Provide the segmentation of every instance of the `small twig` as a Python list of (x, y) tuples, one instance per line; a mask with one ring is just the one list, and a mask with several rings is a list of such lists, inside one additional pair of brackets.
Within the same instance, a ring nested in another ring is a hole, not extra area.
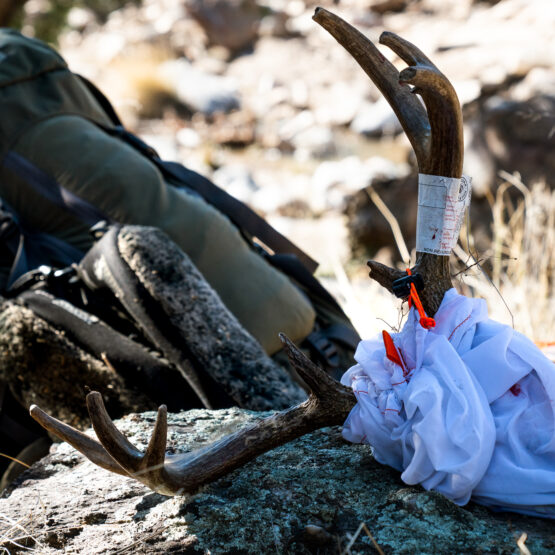
[(112, 553), (114, 555), (124, 553), (146, 541), (152, 538), (157, 536), (169, 528), (169, 526), (167, 525), (159, 528), (147, 536), (139, 539), (131, 544), (118, 550)]
[(392, 231), (398, 250), (405, 265), (410, 267), (410, 255), (400, 227), (398, 221), (372, 186), (365, 188), (367, 195), (387, 221)]
[(101, 354), (101, 358), (104, 363), (109, 369), (115, 373), (117, 373), (117, 371), (108, 358), (106, 352), (102, 352)]
[(527, 547), (526, 548), (525, 542), (527, 539), (527, 533), (523, 532), (517, 541), (517, 545), (520, 551), (521, 555), (531, 555), (531, 553)]
[(465, 265), (465, 268), (454, 274), (452, 274), (452, 278), (454, 278), (460, 275), (461, 274), (463, 274), (473, 267), (478, 265), (479, 266), (481, 262), (483, 262), (488, 259), (484, 258), (481, 258), (476, 261), (472, 264), (468, 265)]
[(381, 321), (385, 323), (389, 328), (395, 332), (398, 332), (399, 330), (399, 329), (392, 325), (388, 323), (385, 319), (380, 317), (376, 317), (376, 319)]
[(383, 551), (370, 532), (368, 528), (365, 523), (362, 524), (363, 528), (365, 532), (372, 542), (374, 546), (380, 555), (384, 555)]
[(4, 453), (0, 452), (0, 456), (9, 459), (18, 463), (27, 468), (30, 468), (30, 465), (14, 457), (8, 455)]
[(477, 258), (472, 252), (466, 253), (459, 245), (455, 245), (453, 252), (463, 261), (464, 257), (462, 256), (463, 254), (475, 261), (473, 265), (478, 267), (481, 273), (489, 283), (495, 290), (505, 306), (511, 317), (512, 328), (515, 329), (514, 320), (514, 316), (511, 310), (500, 291), (493, 281), (484, 270), (481, 265), (479, 260)]
[[(10, 527), (5, 531), (0, 534), (0, 540), (5, 544), (11, 544), (20, 549), (30, 551), (34, 549), (25, 546), (18, 543), (20, 540), (30, 538), (40, 547), (42, 547), (41, 542), (35, 537), (23, 526), (29, 518), (32, 519), (28, 522), (32, 522), (33, 510), (29, 514), (16, 520), (15, 520), (0, 512), (0, 516)], [(23, 536), (9, 537), (15, 531), (23, 532)], [(6, 553), (10, 553), (8, 549)]]
[(380, 555), (384, 555), (384, 552), (376, 541), (366, 525), (365, 522), (361, 522), (355, 533), (351, 538), (348, 544), (344, 550), (341, 555), (345, 555), (350, 554), (350, 550), (353, 545), (358, 538), (363, 529), (366, 534), (370, 539), (375, 548)]

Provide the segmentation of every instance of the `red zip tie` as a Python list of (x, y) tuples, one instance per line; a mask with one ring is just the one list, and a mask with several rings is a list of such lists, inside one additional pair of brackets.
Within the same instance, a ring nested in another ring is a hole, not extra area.
[[(416, 289), (414, 283), (410, 283), (410, 293), (408, 301), (409, 305), (409, 308), (414, 304), (420, 316), (420, 323), (423, 328), (428, 329), (435, 327), (436, 323), (434, 319), (427, 316), (421, 302)], [(408, 267), (406, 271), (409, 276), (413, 274)]]
[(383, 330), (382, 333), (383, 340), (386, 351), (386, 357), (391, 361), (395, 363), (399, 366), (404, 369), (404, 365), (399, 354), (391, 336), (386, 330)]
[[(402, 353), (395, 345), (393, 340), (390, 334), (386, 330), (382, 330), (382, 335), (386, 352), (386, 357), (391, 361), (400, 366), (403, 372), (403, 376), (406, 377), (409, 372), (404, 361)], [(406, 380), (402, 380), (404, 381), (391, 385), (398, 385), (402, 383), (406, 382)]]

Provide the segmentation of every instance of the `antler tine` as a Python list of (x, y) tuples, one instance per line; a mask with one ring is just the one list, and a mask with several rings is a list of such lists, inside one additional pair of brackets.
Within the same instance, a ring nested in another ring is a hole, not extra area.
[(398, 270), (373, 260), (367, 261), (367, 265), (370, 269), (370, 277), (383, 287), (392, 293), (393, 289), (392, 285), (394, 281), (406, 275), (405, 271)]
[(380, 36), (379, 43), (390, 48), (392, 50), (403, 60), (410, 66), (419, 65), (434, 66), (433, 62), (417, 47), (405, 39), (394, 33), (385, 30)]
[(82, 432), (52, 417), (35, 405), (30, 406), (30, 414), (34, 420), (38, 422), (45, 429), (69, 444), (88, 458), (93, 463), (105, 469), (115, 473), (127, 476), (128, 474), (105, 450), (102, 445)]
[(413, 147), (418, 159), (426, 159), (429, 153), (430, 135), (430, 128), (426, 112), (418, 99), (411, 94), (410, 88), (399, 83), (399, 72), (379, 51), (371, 41), (356, 29), (339, 17), (323, 8), (317, 7), (312, 18), (334, 37), (352, 56), (368, 75), (384, 96), (392, 107)]
[[(154, 433), (144, 456), (115, 428), (104, 408), (101, 395), (96, 392), (90, 393), (87, 399), (95, 430), (99, 436), (102, 446), (76, 430), (61, 423), (48, 429), (74, 446), (93, 462), (111, 471), (131, 476), (156, 491), (169, 495), (190, 493), (241, 466), (269, 450), (322, 427), (341, 424), (357, 402), (353, 392), (328, 376), (325, 372), (310, 362), (288, 338), (281, 336), (292, 363), (303, 378), (314, 388), (308, 399), (301, 404), (259, 421), (196, 452), (166, 456), (162, 464), (166, 432), (166, 407), (160, 408)], [(33, 406), (31, 413), (43, 425), (49, 426), (52, 419)], [(80, 436), (84, 437), (90, 442), (84, 447)]]
[(409, 67), (400, 72), (399, 78), (404, 82), (414, 85), (414, 91), (422, 96), (427, 109), (431, 128), (431, 140), (430, 157), (424, 161), (419, 161), (419, 171), (426, 174), (460, 178), (462, 174), (464, 148), (462, 114), (458, 97), (451, 83), (432, 63), (428, 65), (418, 65)]
[(94, 430), (100, 442), (108, 454), (122, 466), (126, 470), (131, 474), (135, 473), (141, 469), (141, 463), (143, 459), (143, 453), (134, 446), (114, 425), (106, 410), (100, 392), (93, 391), (87, 395), (86, 400), (90, 418)]
[[(462, 114), (458, 98), (452, 85), (444, 74), (415, 47), (403, 39), (390, 34), (385, 37), (385, 43), (393, 47), (398, 54), (406, 60), (416, 61), (416, 65), (410, 66), (400, 72), (399, 79), (414, 86), (413, 92), (420, 94), (426, 106), (431, 128), (431, 143), (429, 157), (421, 160), (418, 156), (419, 172), (423, 174), (460, 178), (462, 174), (464, 147)], [(433, 315), (437, 312), (446, 291), (452, 287), (452, 283), (449, 268), (449, 257), (419, 252), (412, 272), (418, 272), (423, 276), (426, 286), (420, 296), (427, 314)]]
[(167, 407), (163, 405), (159, 407), (154, 429), (142, 462), (143, 467), (148, 470), (149, 473), (159, 472), (164, 466), (165, 454), (167, 439)]
[(87, 404), (92, 425), (100, 441), (106, 452), (111, 457), (132, 477), (156, 490), (165, 481), (163, 476), (167, 435), (167, 409), (165, 405), (159, 407), (153, 432), (146, 450), (144, 454), (133, 445), (114, 425), (106, 410), (100, 393), (92, 392), (87, 395)]

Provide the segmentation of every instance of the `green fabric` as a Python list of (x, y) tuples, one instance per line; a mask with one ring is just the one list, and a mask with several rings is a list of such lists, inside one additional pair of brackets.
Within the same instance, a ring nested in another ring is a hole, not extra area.
[(39, 121), (61, 114), (74, 114), (108, 126), (112, 123), (85, 85), (68, 70), (64, 61), (56, 52), (40, 41), (24, 37), (15, 30), (0, 29), (0, 105), (2, 109), (2, 119), (0, 127), (0, 161), (18, 139)]

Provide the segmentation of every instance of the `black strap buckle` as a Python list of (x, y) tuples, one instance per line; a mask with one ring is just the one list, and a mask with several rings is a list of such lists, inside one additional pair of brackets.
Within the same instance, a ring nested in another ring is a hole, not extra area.
[(37, 269), (29, 271), (18, 278), (12, 285), (5, 294), (7, 298), (14, 298), (25, 291), (39, 287), (45, 287), (58, 296), (63, 296), (59, 288), (63, 291), (67, 286), (76, 280), (76, 271), (74, 265), (61, 269), (55, 269), (49, 266), (41, 265)]
[(53, 270), (50, 266), (43, 265), (38, 268), (30, 271), (22, 275), (18, 278), (15, 281), (9, 288), (6, 293), (6, 298), (13, 298), (37, 284), (42, 283), (47, 281)]
[(311, 349), (321, 361), (326, 366), (333, 369), (338, 368), (340, 363), (339, 354), (333, 342), (320, 331), (314, 331), (305, 339)]
[(414, 273), (411, 275), (407, 275), (394, 281), (392, 284), (392, 290), (396, 297), (400, 298), (404, 298), (409, 296), (411, 287), (409, 285), (414, 284), (416, 289), (419, 293), (423, 290), (425, 286), (423, 278), (421, 275), (422, 274)]

